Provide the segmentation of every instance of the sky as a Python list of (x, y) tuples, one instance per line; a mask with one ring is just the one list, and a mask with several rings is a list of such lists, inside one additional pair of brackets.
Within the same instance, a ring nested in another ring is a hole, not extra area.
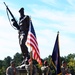
[[(2, 60), (6, 57), (9, 56), (13, 58), (13, 57), (17, 52), (20, 53), (21, 53), (21, 48), (20, 50), (18, 35), (18, 31), (16, 30), (11, 26), (9, 21), (8, 18), (6, 11), (6, 8), (3, 2), (5, 2), (8, 6), (15, 17), (18, 23), (19, 17), (20, 17), (19, 12), (18, 12), (21, 7), (24, 7), (25, 14), (30, 16), (33, 23), (34, 28), (36, 33), (38, 44), (40, 52), (40, 56), (41, 58), (45, 58), (52, 54), (56, 38), (58, 30), (59, 32), (59, 42), (60, 52), (60, 56), (66, 56), (71, 53), (71, 54), (75, 53), (75, 0), (0, 0), (0, 60)], [(11, 16), (9, 14), (9, 16), (11, 20)]]

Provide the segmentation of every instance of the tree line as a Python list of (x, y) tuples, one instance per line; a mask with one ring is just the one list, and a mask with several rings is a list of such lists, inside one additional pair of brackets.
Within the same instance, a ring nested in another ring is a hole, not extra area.
[[(23, 62), (22, 54), (18, 53), (16, 53), (12, 59), (10, 56), (5, 57), (4, 60), (0, 60), (0, 75), (5, 75), (6, 68), (10, 65), (10, 61), (13, 59), (15, 62), (16, 67), (17, 66), (21, 65), (22, 60)], [(70, 69), (72, 75), (75, 75), (75, 54), (69, 54), (69, 55), (62, 57), (64, 56), (60, 57), (61, 61), (61, 62), (65, 60), (67, 63), (67, 65)], [(50, 63), (51, 55), (49, 55), (49, 56), (43, 59), (42, 58), (42, 62), (45, 60), (49, 62), (47, 63)], [(34, 59), (34, 63), (36, 63), (37, 69), (38, 67), (40, 72), (40, 66)], [(53, 74), (54, 75), (55, 75), (55, 69), (54, 71), (53, 66), (51, 66), (51, 70)]]

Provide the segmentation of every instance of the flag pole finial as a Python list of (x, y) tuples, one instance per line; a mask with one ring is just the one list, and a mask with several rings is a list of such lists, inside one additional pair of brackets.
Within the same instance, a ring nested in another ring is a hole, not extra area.
[(56, 33), (59, 34), (59, 31)]

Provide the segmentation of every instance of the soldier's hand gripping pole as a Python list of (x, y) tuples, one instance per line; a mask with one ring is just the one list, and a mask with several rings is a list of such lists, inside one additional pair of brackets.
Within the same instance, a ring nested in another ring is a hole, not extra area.
[(4, 1), (4, 3), (5, 5), (10, 14), (12, 18), (12, 21), (15, 23), (13, 24), (19, 31), (19, 26), (15, 18), (8, 7)]

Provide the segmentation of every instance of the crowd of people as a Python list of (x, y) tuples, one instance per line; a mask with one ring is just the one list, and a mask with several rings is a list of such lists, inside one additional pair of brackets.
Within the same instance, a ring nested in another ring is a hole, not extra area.
[[(19, 69), (25, 69), (27, 73), (27, 75), (39, 75), (38, 74), (38, 71), (38, 70), (36, 66), (33, 62), (34, 61), (30, 59), (26, 61), (25, 60), (25, 64), (24, 62), (21, 66), (15, 67), (15, 62), (13, 61), (10, 62), (10, 66), (6, 69), (6, 75), (18, 75), (19, 71)], [(44, 61), (43, 65), (41, 67), (41, 74), (39, 74), (40, 75), (52, 75), (51, 69), (50, 66), (47, 61)], [(72, 75), (69, 68), (68, 67), (66, 62), (64, 61), (62, 61), (61, 69), (62, 75)]]

